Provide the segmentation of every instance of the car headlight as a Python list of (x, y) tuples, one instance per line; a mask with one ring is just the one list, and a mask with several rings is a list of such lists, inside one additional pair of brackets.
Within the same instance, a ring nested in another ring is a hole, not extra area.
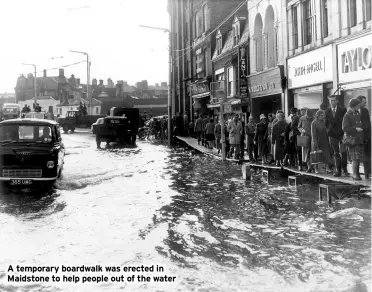
[(49, 169), (54, 168), (54, 161), (48, 161), (47, 164), (47, 166)]

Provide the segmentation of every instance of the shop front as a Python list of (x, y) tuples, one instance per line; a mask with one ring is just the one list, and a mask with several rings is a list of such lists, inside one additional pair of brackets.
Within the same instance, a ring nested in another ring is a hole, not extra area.
[(367, 35), (365, 34), (359, 37), (337, 44), (337, 54), (338, 66), (337, 70), (338, 72), (337, 85), (340, 90), (342, 101), (345, 107), (347, 107), (350, 99), (355, 98), (361, 95), (367, 97), (367, 106), (371, 114), (371, 89), (372, 81), (371, 83), (372, 71), (372, 37), (370, 31)]
[(322, 103), (328, 103), (327, 96), (334, 94), (333, 81), (333, 65), (332, 61), (333, 51), (332, 45), (328, 45), (294, 57), (287, 60), (288, 78), (288, 88), (286, 113), (289, 113), (290, 108), (295, 107), (299, 109), (306, 107), (315, 111), (319, 109)]
[(278, 66), (259, 73), (248, 76), (248, 92), (250, 99), (251, 107), (251, 111), (250, 115), (258, 119), (261, 114), (263, 114), (266, 116), (270, 113), (275, 113), (277, 110), (282, 109), (281, 98), (283, 93), (282, 82), (284, 75), (284, 70), (283, 66)]
[(207, 78), (203, 80), (199, 80), (193, 83), (191, 83), (191, 94), (193, 101), (194, 114), (209, 114), (209, 110), (207, 106), (210, 102), (210, 82)]

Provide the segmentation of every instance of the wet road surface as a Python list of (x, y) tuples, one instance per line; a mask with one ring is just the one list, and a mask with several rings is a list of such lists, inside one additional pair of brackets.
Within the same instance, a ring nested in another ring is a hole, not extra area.
[[(139, 142), (136, 148), (96, 149), (93, 134), (79, 133), (62, 135), (66, 146), (65, 166), (62, 178), (51, 191), (42, 193), (38, 190), (1, 188), (0, 193), (0, 291), (139, 291), (328, 291), (371, 291), (371, 216), (357, 216), (345, 218), (330, 219), (326, 216), (335, 211), (352, 207), (370, 209), (370, 198), (363, 198), (358, 201), (355, 197), (336, 202), (330, 206), (323, 202), (317, 202), (317, 186), (304, 185), (297, 190), (286, 187), (286, 182), (278, 180), (268, 187), (257, 177), (251, 182), (242, 181), (240, 165), (226, 163), (180, 148), (170, 151), (163, 145)], [(7, 269), (10, 264), (28, 266), (74, 266), (89, 265), (116, 266), (158, 265), (164, 267), (166, 276), (176, 276), (175, 283), (120, 283), (84, 284), (50, 283), (21, 285), (7, 282)]]

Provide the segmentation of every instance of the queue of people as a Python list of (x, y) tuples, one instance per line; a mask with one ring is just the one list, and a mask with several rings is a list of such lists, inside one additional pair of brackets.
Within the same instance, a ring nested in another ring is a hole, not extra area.
[[(364, 165), (364, 172), (366, 179), (370, 179), (371, 169), (371, 127), (370, 114), (366, 107), (366, 97), (362, 96), (350, 100), (348, 109), (340, 107), (335, 96), (329, 96), (329, 106), (322, 104), (320, 109), (315, 111), (305, 108), (299, 110), (295, 108), (290, 109), (290, 114), (286, 119), (283, 111), (279, 110), (274, 114), (270, 114), (266, 117), (263, 113), (259, 117), (259, 123), (255, 122), (253, 117), (249, 115), (247, 124), (244, 123), (244, 119), (237, 114), (232, 118), (227, 120), (224, 126), (226, 139), (226, 156), (241, 160), (246, 152), (250, 161), (255, 162), (259, 160), (264, 164), (273, 162), (278, 166), (295, 167), (302, 171), (320, 173), (322, 163), (326, 174), (332, 174), (336, 177), (349, 176), (347, 166), (348, 162), (352, 161), (352, 179), (361, 180), (359, 168), (362, 161)], [(199, 114), (192, 126), (199, 144), (209, 148), (215, 147), (220, 154), (221, 150), (221, 122), (214, 120), (212, 115)]]

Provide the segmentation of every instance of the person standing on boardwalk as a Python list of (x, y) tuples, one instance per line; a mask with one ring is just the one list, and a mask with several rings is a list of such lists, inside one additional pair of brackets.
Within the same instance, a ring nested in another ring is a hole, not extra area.
[(245, 125), (246, 145), (246, 147), (250, 162), (251, 162), (255, 161), (254, 154), (254, 138), (255, 134), (256, 124), (252, 115), (250, 115), (248, 119), (248, 124)]
[(218, 152), (219, 155), (221, 150), (222, 149), (221, 140), (221, 131), (222, 129), (220, 121), (218, 121), (215, 126), (214, 128), (214, 132), (216, 145)]
[(236, 114), (233, 120), (229, 122), (227, 129), (229, 133), (230, 152), (230, 156), (231, 156), (233, 151), (235, 152), (235, 159), (239, 159), (240, 153), (240, 141), (242, 133), (242, 125), (240, 121), (239, 120), (239, 115)]
[(362, 127), (363, 131), (364, 147), (364, 168), (365, 178), (369, 180), (371, 173), (371, 125), (370, 114), (367, 108), (366, 107), (366, 97), (364, 96), (360, 96), (356, 97), (360, 100), (360, 108)]
[(242, 133), (240, 141), (240, 155), (241, 159), (244, 159), (244, 155), (245, 149), (244, 145), (245, 135), (245, 124), (244, 117), (243, 115), (240, 119), (240, 120), (242, 124)]
[(326, 127), (329, 138), (329, 143), (333, 153), (334, 157), (334, 162), (336, 167), (336, 171), (334, 174), (335, 177), (341, 177), (341, 168), (345, 176), (349, 175), (347, 168), (347, 156), (346, 147), (342, 143), (343, 132), (342, 129), (342, 121), (347, 109), (338, 106), (338, 101), (336, 96), (329, 96), (328, 99), (331, 106), (325, 110), (325, 116), (326, 114), (325, 123)]
[(272, 149), (271, 137), (273, 124), (273, 120), (274, 118), (272, 113), (269, 113), (268, 116), (268, 122), (267, 129), (265, 135), (265, 139), (267, 142), (267, 152), (268, 156), (270, 154), (271, 156), (273, 152)]
[(283, 111), (277, 111), (276, 118), (277, 118), (277, 122), (273, 125), (271, 141), (274, 146), (274, 150), (273, 155), (274, 155), (274, 159), (276, 162), (276, 166), (280, 166), (284, 155), (284, 133), (286, 125), (285, 118)]
[(203, 134), (202, 136), (203, 130), (203, 123), (202, 114), (200, 114), (200, 116), (196, 119), (194, 131), (195, 131), (197, 135), (198, 145), (200, 145), (201, 140), (202, 142)]
[(262, 159), (262, 164), (267, 163), (267, 142), (265, 139), (265, 135), (267, 128), (268, 125), (266, 120), (266, 116), (262, 113), (260, 116), (260, 122), (257, 124), (254, 139), (254, 143), (257, 144), (258, 148), (259, 155)]
[(211, 118), (207, 116), (209, 115), (205, 115), (203, 118), (203, 140), (202, 144), (206, 147), (208, 147), (208, 143), (206, 137), (206, 126), (210, 119)]
[[(319, 150), (323, 151), (322, 159), (322, 163), (325, 163), (326, 173), (331, 173), (330, 167), (331, 159), (330, 149), (328, 135), (326, 131), (325, 120), (325, 111), (321, 110), (318, 110), (315, 115), (315, 120), (312, 122), (311, 126), (312, 148), (313, 151), (319, 151)], [(315, 173), (319, 173), (318, 163), (315, 167)]]
[(313, 122), (314, 118), (313, 113), (311, 109), (307, 109), (305, 115), (306, 116), (301, 117), (300, 120), (298, 128), (301, 133), (301, 136), (305, 136), (309, 137), (309, 142), (307, 147), (302, 147), (302, 159), (307, 165), (307, 172), (309, 173), (315, 170), (312, 166), (310, 158), (311, 146), (311, 123)]
[(187, 112), (185, 110), (183, 117), (184, 135), (188, 135), (189, 133), (189, 120)]
[(211, 149), (213, 149), (213, 144), (215, 139), (214, 132), (214, 126), (215, 128), (214, 122), (212, 117), (207, 124), (206, 127), (206, 140), (208, 144), (208, 148)]
[(345, 137), (350, 140), (348, 147), (349, 152), (350, 160), (352, 160), (352, 169), (353, 173), (352, 178), (355, 180), (361, 180), (359, 172), (359, 166), (361, 161), (364, 161), (363, 135), (363, 131), (361, 119), (361, 114), (359, 113), (360, 105), (360, 99), (354, 98), (349, 101), (349, 108), (343, 119), (342, 124), (342, 128), (345, 133)]

